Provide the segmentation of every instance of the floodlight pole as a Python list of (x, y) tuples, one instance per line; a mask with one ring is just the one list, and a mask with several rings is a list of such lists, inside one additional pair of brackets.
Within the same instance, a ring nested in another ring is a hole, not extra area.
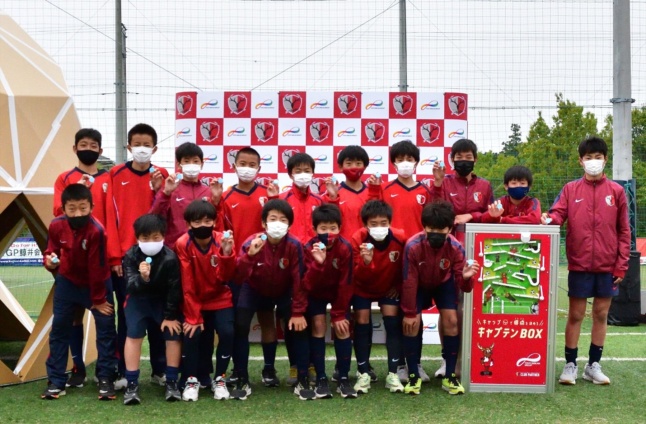
[(400, 0), (399, 3), (399, 87), (399, 91), (406, 92), (408, 88), (407, 79), (407, 46), (406, 23), (406, 0)]
[(127, 100), (126, 77), (126, 27), (122, 24), (121, 17), (121, 0), (115, 0), (115, 91), (116, 95), (115, 110), (116, 115), (115, 118), (115, 163), (120, 164), (126, 162), (127, 158)]

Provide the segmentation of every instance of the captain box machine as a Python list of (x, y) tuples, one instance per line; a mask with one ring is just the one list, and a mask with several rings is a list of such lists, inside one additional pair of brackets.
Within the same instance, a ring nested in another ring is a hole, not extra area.
[(553, 393), (555, 381), (554, 357), (556, 326), (556, 296), (558, 280), (559, 227), (539, 225), (466, 224), (466, 258), (480, 263), (480, 273), (475, 278), (473, 292), (464, 295), (462, 382), (468, 392)]

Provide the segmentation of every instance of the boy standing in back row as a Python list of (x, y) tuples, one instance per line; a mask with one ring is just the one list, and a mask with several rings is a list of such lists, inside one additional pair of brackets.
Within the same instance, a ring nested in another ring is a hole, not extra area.
[(548, 212), (542, 215), (541, 224), (561, 225), (567, 220), (566, 249), (568, 264), (569, 311), (565, 332), (565, 356), (566, 364), (559, 380), (560, 384), (575, 385), (579, 370), (576, 364), (581, 324), (585, 316), (587, 299), (593, 296), (591, 341), (588, 362), (585, 367), (583, 378), (596, 384), (607, 385), (611, 381), (601, 370), (600, 362), (607, 329), (607, 316), (613, 296), (618, 295), (618, 285), (622, 282), (628, 267), (631, 237), (626, 196), (623, 188), (615, 182), (608, 180), (603, 172), (607, 159), (607, 145), (600, 137), (589, 137), (579, 144), (579, 162), (584, 170), (584, 177), (566, 184)]

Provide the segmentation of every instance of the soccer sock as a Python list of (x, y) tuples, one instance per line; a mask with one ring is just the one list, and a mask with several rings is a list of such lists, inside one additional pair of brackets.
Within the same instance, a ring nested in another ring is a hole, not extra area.
[(446, 370), (445, 377), (449, 377), (455, 373), (455, 368), (457, 363), (460, 340), (460, 336), (450, 336), (444, 335), (444, 343), (446, 354)]
[(168, 382), (173, 381), (177, 381), (179, 373), (179, 368), (170, 366), (167, 365), (165, 373), (166, 375), (166, 379)]
[(85, 366), (83, 359), (83, 324), (79, 325), (72, 326), (72, 332), (70, 340), (70, 349), (74, 365), (79, 373), (85, 374), (86, 371)]
[(129, 386), (131, 383), (138, 384), (139, 374), (140, 376), (140, 370), (133, 371), (127, 370), (126, 369), (125, 376)]
[[(401, 343), (402, 345), (402, 330), (401, 319), (395, 316), (385, 316), (383, 318), (386, 335), (386, 345), (388, 361), (388, 368), (389, 372), (396, 373), (399, 360), (402, 356)], [(355, 347), (355, 353), (356, 351), (356, 345)], [(357, 361), (358, 359), (358, 353), (357, 355)]]
[(288, 357), (290, 367), (296, 366), (296, 361), (295, 357), (296, 357), (294, 350), (294, 345), (292, 341), (293, 335), (291, 331), (286, 330), (284, 334), (284, 339)]
[(317, 376), (317, 380), (318, 380), (326, 376), (325, 369), (325, 337), (318, 337), (310, 336), (310, 354), (312, 362), (316, 371)]
[(341, 339), (335, 338), (334, 343), (339, 374), (339, 378), (347, 378), (350, 370), (351, 359), (352, 349), (352, 342), (350, 337), (345, 339)]
[(595, 362), (599, 363), (602, 355), (603, 347), (604, 346), (598, 346), (594, 344), (590, 343), (589, 354), (589, 362), (588, 360), (589, 365), (591, 365)]
[(419, 342), (418, 351), (418, 356), (419, 360), (418, 364), (421, 363), (422, 352), (423, 344), (423, 333), (424, 329), (423, 324), (423, 320), (420, 319), (420, 326), (417, 337), (418, 337), (418, 344)]
[(370, 357), (373, 339), (373, 333), (374, 329), (372, 317), (372, 313), (370, 313), (369, 328), (369, 332), (367, 349), (368, 367), (370, 367), (369, 357)]
[(445, 346), (442, 346), (441, 352), (441, 356), (445, 361), (446, 359), (446, 351), (444, 347)]
[[(366, 373), (369, 369), (369, 358), (370, 350), (369, 341), (371, 330), (371, 324), (355, 324), (354, 329), (354, 347), (357, 363), (358, 371), (361, 373)], [(340, 366), (337, 361), (337, 367), (340, 371)]]
[(417, 344), (419, 339), (417, 335), (411, 337), (403, 335), (403, 342), (405, 357), (408, 368), (408, 373), (416, 378), (420, 378), (419, 377), (418, 365), (420, 360), (418, 354), (419, 348)]
[(275, 366), (275, 360), (278, 342), (274, 341), (269, 343), (262, 343), (262, 347), (264, 360), (264, 369), (273, 369)]
[(565, 357), (566, 363), (574, 363), (576, 366), (576, 362), (578, 354), (578, 347), (576, 348), (568, 348), (566, 345), (565, 350)]

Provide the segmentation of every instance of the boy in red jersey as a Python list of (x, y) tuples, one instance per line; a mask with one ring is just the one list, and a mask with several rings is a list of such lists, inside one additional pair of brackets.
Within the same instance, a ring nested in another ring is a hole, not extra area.
[(565, 334), (565, 356), (566, 364), (559, 380), (560, 384), (575, 385), (578, 374), (576, 363), (581, 324), (585, 316), (587, 298), (593, 297), (591, 339), (588, 362), (585, 366), (583, 378), (596, 384), (605, 385), (610, 384), (610, 380), (601, 370), (600, 362), (607, 329), (607, 316), (613, 296), (618, 295), (618, 286), (623, 281), (628, 267), (631, 239), (627, 201), (624, 190), (619, 184), (607, 179), (603, 172), (607, 159), (608, 148), (604, 140), (597, 137), (589, 137), (579, 144), (579, 162), (584, 170), (584, 177), (566, 184), (550, 209), (540, 218), (543, 224), (563, 225), (567, 220), (566, 249), (568, 261), (568, 286), (569, 306)]
[[(54, 187), (54, 201), (53, 210), (54, 216), (60, 216), (64, 214), (61, 201), (61, 193), (68, 185), (78, 183), (89, 187), (92, 193), (94, 205), (92, 215), (106, 228), (106, 197), (110, 180), (109, 171), (99, 170), (97, 166), (97, 161), (102, 151), (101, 145), (102, 137), (100, 132), (91, 128), (82, 128), (75, 135), (75, 142), (73, 150), (79, 160), (77, 167), (62, 173), (57, 177)], [(67, 382), (66, 387), (82, 387), (86, 381), (86, 370), (83, 358), (83, 319), (85, 308), (79, 307), (75, 318), (70, 341), (70, 351), (74, 365), (71, 375)]]
[(55, 275), (52, 328), (49, 337), (49, 346), (50, 352), (46, 363), (48, 378), (48, 386), (40, 397), (44, 399), (56, 399), (65, 394), (66, 373), (69, 345), (75, 313), (79, 306), (91, 310), (95, 319), (98, 357), (96, 372), (99, 382), (99, 400), (111, 400), (116, 398), (113, 381), (116, 366), (115, 347), (116, 332), (114, 321), (114, 311), (110, 270), (107, 262), (105, 233), (101, 224), (91, 215), (92, 207), (92, 194), (88, 188), (80, 184), (72, 184), (63, 190), (61, 197), (64, 215), (53, 220), (49, 228), (47, 248), (44, 253), (44, 266)]
[(536, 198), (527, 195), (532, 185), (533, 179), (531, 171), (527, 168), (523, 166), (512, 166), (505, 172), (504, 179), (504, 187), (508, 194), (489, 205), (488, 211), (481, 216), (481, 223), (525, 224), (540, 224), (541, 211), (540, 206), (540, 201)]
[(354, 295), (352, 301), (355, 316), (354, 335), (354, 347), (357, 360), (359, 377), (354, 389), (365, 393), (370, 389), (369, 361), (372, 337), (370, 320), (372, 302), (378, 302), (381, 309), (386, 335), (386, 345), (389, 374), (386, 379), (386, 386), (391, 393), (403, 392), (404, 388), (397, 375), (399, 360), (403, 357), (401, 351), (402, 335), (401, 318), (399, 314), (400, 294), (402, 281), (402, 257), (406, 239), (402, 230), (391, 227), (392, 209), (385, 201), (372, 200), (366, 203), (361, 210), (361, 217), (365, 227), (356, 232), (352, 239), (354, 266)]
[[(112, 205), (107, 205), (106, 210), (108, 241), (108, 258), (113, 274), (112, 278), (118, 306), (117, 315), (118, 322), (117, 331), (117, 353), (119, 360), (119, 377), (115, 383), (116, 390), (125, 389), (127, 382), (123, 376), (125, 372), (124, 349), (127, 330), (123, 307), (126, 295), (126, 281), (123, 275), (122, 260), (126, 253), (136, 242), (133, 225), (135, 220), (149, 211), (156, 193), (162, 187), (164, 179), (168, 178), (168, 172), (164, 169), (153, 166), (150, 161), (151, 156), (157, 149), (157, 132), (148, 124), (137, 124), (128, 131), (128, 150), (133, 154), (133, 160), (114, 167), (110, 170), (111, 182), (108, 187), (107, 199), (112, 200)], [(148, 338), (151, 349), (150, 353), (154, 382), (164, 386), (165, 354), (165, 344), (160, 329), (152, 323), (148, 329)]]
[[(294, 222), (294, 214), (290, 205), (285, 200), (273, 199), (265, 204), (262, 211), (262, 224), (265, 232), (250, 236), (243, 245), (238, 256), (237, 263), (236, 282), (242, 284), (235, 317), (235, 335), (234, 360), (240, 377), (231, 396), (244, 401), (251, 392), (248, 373), (249, 345), (249, 332), (253, 316), (258, 310), (277, 311), (286, 322), (285, 335), (286, 344), (294, 344), (292, 349), (297, 367), (298, 381), (293, 391), (301, 400), (315, 399), (314, 391), (309, 389), (308, 374), (309, 353), (308, 344), (307, 323), (304, 317), (307, 306), (307, 297), (302, 287), (302, 277), (304, 272), (303, 253), (301, 242), (288, 233), (290, 227)], [(266, 374), (277, 374), (274, 366), (275, 348), (272, 352), (265, 352), (265, 364), (263, 372), (263, 381)]]
[(452, 205), (445, 201), (437, 201), (425, 207), (421, 219), (424, 230), (409, 239), (405, 245), (403, 268), (403, 284), (401, 296), (401, 307), (404, 314), (403, 322), (404, 348), (409, 375), (409, 381), (405, 388), (405, 393), (419, 395), (421, 388), (421, 380), (418, 370), (420, 341), (418, 336), (421, 325), (421, 311), (429, 307), (433, 301), (438, 308), (445, 333), (444, 339), (446, 355), (446, 376), (442, 381), (442, 388), (452, 394), (463, 394), (464, 390), (455, 374), (455, 369), (460, 342), (458, 327), (457, 305), (459, 300), (458, 291), (470, 292), (473, 284), (471, 277), (477, 273), (479, 266), (475, 261), (465, 261), (464, 249), (450, 233), (454, 224), (455, 216)]
[(217, 211), (212, 204), (203, 200), (195, 200), (186, 209), (183, 216), (190, 230), (178, 240), (175, 247), (180, 263), (184, 299), (183, 312), (185, 319), (183, 326), (184, 332), (182, 379), (186, 384), (181, 398), (186, 401), (197, 401), (199, 389), (198, 375), (204, 374), (204, 370), (210, 370), (212, 363), (211, 349), (207, 349), (205, 342), (214, 343), (211, 337), (202, 338), (201, 334), (210, 334), (215, 331), (218, 335), (215, 375), (212, 385), (215, 400), (228, 400), (229, 395), (224, 378), (232, 353), (234, 330), (234, 312), (231, 291), (225, 283), (233, 278), (236, 266), (233, 236), (229, 230), (222, 233), (213, 230)]
[(332, 398), (325, 369), (325, 335), (327, 327), (326, 315), (327, 305), (331, 304), (331, 324), (335, 335), (334, 342), (339, 375), (337, 391), (344, 398), (358, 396), (348, 379), (352, 350), (352, 341), (350, 337), (349, 308), (352, 295), (352, 270), (353, 266), (352, 249), (348, 241), (339, 235), (341, 227), (341, 212), (337, 206), (330, 204), (323, 204), (312, 211), (312, 221), (317, 235), (304, 245), (306, 271), (303, 281), (303, 285), (308, 294), (307, 314), (311, 322), (310, 353), (316, 373), (316, 384), (315, 393), (317, 398)]

